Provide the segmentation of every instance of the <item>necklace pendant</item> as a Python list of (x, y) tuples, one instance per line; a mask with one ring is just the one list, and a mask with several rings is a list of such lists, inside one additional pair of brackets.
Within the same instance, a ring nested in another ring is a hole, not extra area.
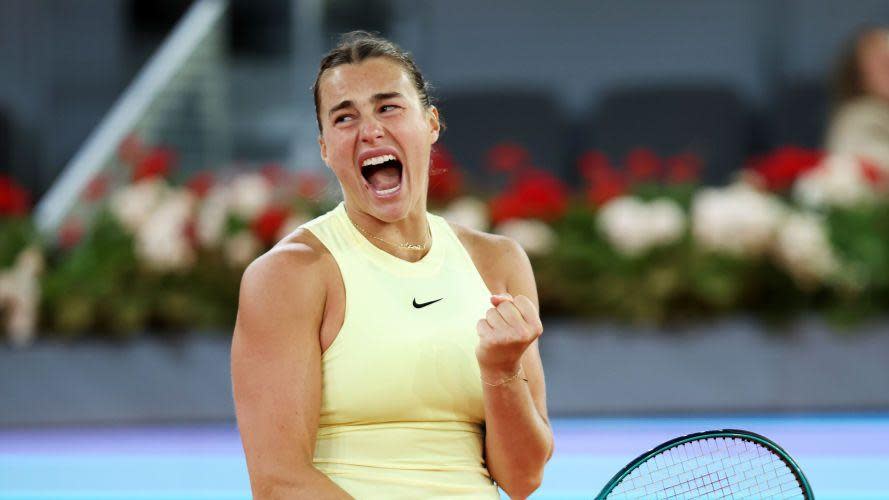
[(424, 245), (420, 244), (409, 243), (405, 243), (404, 245), (403, 243), (403, 247), (413, 250), (422, 250), (424, 247)]

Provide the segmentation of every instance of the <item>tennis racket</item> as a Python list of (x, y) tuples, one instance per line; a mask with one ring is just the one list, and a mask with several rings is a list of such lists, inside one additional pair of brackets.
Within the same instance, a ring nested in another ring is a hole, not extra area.
[(639, 456), (614, 476), (596, 498), (600, 500), (625, 499), (768, 498), (809, 500), (814, 498), (809, 483), (796, 463), (782, 448), (764, 436), (742, 430), (725, 429), (691, 434), (670, 440)]

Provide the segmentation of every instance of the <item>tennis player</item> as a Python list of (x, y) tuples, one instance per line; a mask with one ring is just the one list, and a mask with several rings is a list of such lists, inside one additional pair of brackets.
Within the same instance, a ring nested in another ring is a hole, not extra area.
[(442, 131), (438, 110), (431, 104), (428, 85), (410, 56), (390, 42), (364, 32), (352, 32), (323, 58), (314, 88), (321, 157), (340, 182), (344, 201), (331, 211), (303, 225), (250, 265), (242, 278), (238, 316), (232, 347), (232, 377), (236, 412), (255, 499), (411, 499), (499, 499), (498, 485), (512, 498), (526, 498), (540, 485), (545, 464), (553, 453), (553, 437), (546, 410), (544, 377), (537, 344), (542, 328), (533, 273), (527, 256), (513, 240), (450, 224), (426, 211), (431, 149)]

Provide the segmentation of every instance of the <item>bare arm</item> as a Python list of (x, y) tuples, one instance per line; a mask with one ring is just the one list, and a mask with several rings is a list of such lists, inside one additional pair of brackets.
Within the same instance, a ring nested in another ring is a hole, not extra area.
[(307, 245), (290, 244), (260, 257), (245, 270), (241, 284), (238, 315), (231, 348), (232, 384), (238, 424), (245, 452), (253, 497), (258, 500), (309, 498), (316, 499), (347, 499), (352, 498), (312, 464), (321, 403), (321, 354), (318, 334), (325, 304), (326, 290), (317, 253)]
[[(520, 361), (527, 383), (520, 378), (500, 386), (493, 387), (483, 384), (486, 425), (486, 437), (485, 446), (488, 469), (503, 490), (513, 498), (525, 498), (538, 488), (543, 478), (544, 467), (554, 451), (552, 431), (547, 414), (544, 375), (538, 347), (538, 340), (534, 340), (523, 353)], [(529, 260), (523, 250), (513, 240), (501, 240), (498, 244), (501, 265), (506, 265), (505, 291), (514, 296), (517, 301), (526, 301), (525, 316), (536, 316), (528, 319), (532, 328), (542, 329), (537, 312), (539, 308), (536, 286)], [(503, 380), (514, 374), (518, 366), (487, 367), (481, 366), (482, 379), (492, 382)], [(533, 310), (533, 314), (527, 314), (528, 309)]]

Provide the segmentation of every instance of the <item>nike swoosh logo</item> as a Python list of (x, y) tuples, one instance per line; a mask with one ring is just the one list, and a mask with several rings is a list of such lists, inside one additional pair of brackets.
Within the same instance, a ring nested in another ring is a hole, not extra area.
[(444, 298), (440, 298), (429, 302), (421, 303), (417, 303), (416, 299), (414, 297), (413, 302), (413, 307), (418, 308), (422, 308), (437, 302), (441, 300)]

